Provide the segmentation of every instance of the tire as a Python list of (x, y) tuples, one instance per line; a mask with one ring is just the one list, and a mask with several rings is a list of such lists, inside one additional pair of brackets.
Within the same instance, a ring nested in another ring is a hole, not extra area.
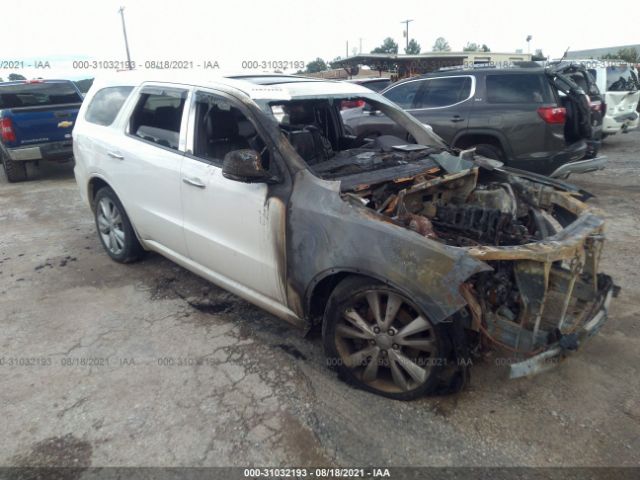
[(479, 144), (475, 145), (476, 153), (481, 156), (492, 159), (500, 161), (504, 161), (504, 153), (500, 147), (489, 144)]
[(7, 179), (11, 183), (25, 181), (27, 178), (26, 162), (22, 161), (14, 161), (10, 159), (4, 154), (0, 154), (2, 157), (2, 161)]
[(144, 251), (138, 239), (122, 204), (113, 190), (108, 187), (103, 187), (97, 192), (94, 202), (94, 216), (99, 239), (108, 255), (115, 261), (121, 263), (131, 263), (142, 258)]
[[(434, 392), (438, 385), (439, 375), (446, 363), (449, 349), (444, 330), (441, 326), (432, 324), (406, 296), (387, 285), (365, 277), (351, 276), (344, 279), (335, 289), (329, 299), (324, 315), (322, 332), (323, 342), (328, 364), (336, 369), (340, 377), (356, 387), (387, 397), (399, 400), (412, 400)], [(373, 305), (377, 305), (380, 314), (376, 322)], [(387, 308), (395, 312), (387, 317)]]

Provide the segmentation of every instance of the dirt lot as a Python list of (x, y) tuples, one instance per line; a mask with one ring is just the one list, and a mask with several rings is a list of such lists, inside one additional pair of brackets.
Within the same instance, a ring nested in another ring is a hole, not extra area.
[(640, 132), (609, 138), (603, 152), (611, 159), (608, 170), (571, 179), (599, 196), (595, 201), (607, 212), (609, 237), (602, 268), (613, 275), (623, 292), (613, 304), (610, 322), (581, 352), (551, 372), (530, 379), (504, 380), (505, 371), (489, 359), (473, 367), (471, 387), (457, 396), (427, 398), (410, 403), (395, 402), (350, 388), (326, 368), (319, 338), (305, 338), (284, 323), (213, 286), (155, 254), (141, 263), (125, 266), (114, 263), (102, 252), (89, 211), (80, 201), (70, 167), (42, 166), (29, 183), (9, 185), (0, 173), (0, 398), (1, 410), (0, 465), (45, 464), (49, 465), (198, 466), (235, 465), (530, 465), (640, 465), (640, 447), (640, 295), (639, 270), (640, 220)]

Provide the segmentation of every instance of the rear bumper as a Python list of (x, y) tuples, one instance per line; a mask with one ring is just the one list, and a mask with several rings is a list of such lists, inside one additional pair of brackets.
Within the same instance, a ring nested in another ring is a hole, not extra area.
[(603, 133), (612, 134), (632, 130), (638, 127), (640, 117), (638, 112), (629, 112), (624, 114), (612, 116), (605, 116), (603, 123)]
[(562, 165), (553, 172), (551, 173), (550, 177), (555, 178), (563, 178), (567, 175), (573, 173), (585, 173), (594, 171), (604, 169), (608, 161), (607, 156), (599, 156), (599, 157), (571, 162)]
[(552, 369), (570, 354), (576, 351), (590, 338), (598, 332), (608, 319), (609, 306), (612, 298), (616, 296), (617, 290), (610, 277), (601, 274), (602, 286), (597, 299), (594, 303), (593, 314), (576, 333), (561, 336), (559, 340), (545, 351), (518, 363), (511, 364), (509, 377), (513, 379), (537, 374)]
[(73, 157), (72, 140), (66, 140), (68, 141), (54, 142), (41, 144), (31, 145), (27, 147), (9, 148), (7, 150), (9, 156), (12, 160), (17, 161), (47, 160), (60, 161), (68, 160)]

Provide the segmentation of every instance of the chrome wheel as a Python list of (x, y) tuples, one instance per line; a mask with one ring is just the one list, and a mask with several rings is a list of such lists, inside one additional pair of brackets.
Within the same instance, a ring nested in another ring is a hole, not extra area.
[(412, 303), (402, 296), (384, 287), (357, 292), (347, 303), (343, 303), (335, 329), (335, 345), (342, 364), (350, 370), (354, 377), (373, 389), (389, 393), (399, 393), (411, 391), (425, 384), (429, 379), (434, 368), (439, 367), (439, 349), (434, 326)]
[(98, 203), (97, 210), (97, 222), (100, 235), (104, 245), (113, 255), (119, 255), (123, 252), (125, 245), (125, 234), (122, 215), (115, 203), (109, 197), (102, 197)]

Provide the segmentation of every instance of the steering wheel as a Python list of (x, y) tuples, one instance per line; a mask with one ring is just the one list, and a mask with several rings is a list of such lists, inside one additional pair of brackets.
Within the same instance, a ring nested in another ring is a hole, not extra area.
[(375, 138), (380, 136), (379, 132), (365, 130), (356, 136), (354, 143), (357, 146), (361, 146), (365, 143), (365, 139), (371, 137)]

